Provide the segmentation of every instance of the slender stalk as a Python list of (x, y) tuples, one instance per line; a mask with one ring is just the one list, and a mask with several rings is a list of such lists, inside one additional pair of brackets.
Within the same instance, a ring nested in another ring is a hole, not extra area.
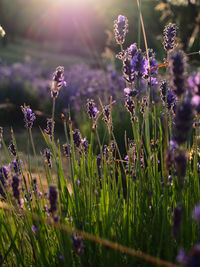
[(57, 99), (53, 98), (52, 111), (52, 141), (54, 141), (54, 125), (55, 111), (55, 102), (56, 100)]

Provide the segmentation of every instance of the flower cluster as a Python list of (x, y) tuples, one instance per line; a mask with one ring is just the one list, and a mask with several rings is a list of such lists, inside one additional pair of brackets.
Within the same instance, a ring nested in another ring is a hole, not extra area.
[(75, 129), (72, 134), (73, 134), (73, 140), (74, 144), (78, 149), (80, 147), (82, 138), (80, 131), (77, 129)]
[(76, 254), (80, 255), (82, 254), (84, 249), (82, 237), (81, 236), (77, 236), (74, 234), (72, 234), (72, 245), (74, 250)]
[(52, 140), (54, 132), (53, 133), (54, 129), (55, 122), (52, 118), (48, 118), (47, 121), (47, 125), (45, 130), (44, 128), (44, 132), (50, 137), (50, 140)]
[(69, 157), (71, 154), (71, 147), (70, 143), (69, 146), (66, 142), (66, 144), (63, 144), (63, 152), (66, 157)]
[(160, 84), (160, 93), (163, 105), (163, 106), (167, 105), (167, 109), (170, 110), (174, 107), (176, 100), (176, 99), (172, 91), (173, 90), (168, 90), (168, 85), (166, 81), (167, 80), (162, 80)]
[(169, 58), (169, 74), (170, 86), (172, 89), (175, 95), (177, 95), (179, 98), (186, 90), (186, 57), (183, 51), (179, 50), (178, 50), (170, 53)]
[(64, 67), (62, 66), (58, 66), (55, 71), (53, 75), (51, 86), (51, 97), (53, 98), (57, 98), (61, 88), (64, 86), (66, 86), (66, 83), (64, 79)]
[(174, 210), (173, 221), (173, 234), (174, 238), (176, 238), (182, 221), (183, 211), (183, 207), (180, 203)]
[(50, 208), (49, 210), (51, 213), (55, 213), (57, 211), (58, 199), (58, 194), (56, 186), (52, 185), (50, 185), (49, 190), (49, 198)]
[(190, 97), (186, 97), (179, 105), (176, 110), (174, 125), (174, 141), (175, 141), (179, 144), (186, 142), (189, 133), (191, 129), (192, 128), (194, 115), (193, 108)]
[(34, 113), (33, 113), (31, 108), (29, 107), (31, 106), (26, 106), (24, 103), (24, 106), (21, 106), (21, 109), (24, 115), (24, 119), (25, 125), (27, 128), (31, 129), (36, 118)]
[(14, 143), (12, 139), (10, 142), (10, 145), (8, 147), (9, 150), (12, 155), (16, 157), (17, 155), (16, 148)]
[(191, 251), (190, 252), (188, 256), (185, 251), (182, 249), (180, 250), (178, 255), (177, 258), (178, 263), (185, 267), (199, 267), (200, 265), (200, 244), (195, 244)]
[(131, 121), (134, 122), (135, 120), (135, 106), (134, 101), (132, 97), (128, 96), (126, 99), (125, 104), (125, 106), (127, 110), (130, 114), (131, 118)]
[(52, 156), (51, 152), (47, 147), (45, 150), (44, 148), (44, 153), (43, 153), (45, 160), (49, 167), (50, 168), (52, 168)]
[(87, 102), (86, 106), (87, 110), (87, 113), (90, 119), (92, 119), (94, 122), (96, 119), (97, 115), (99, 112), (97, 108), (93, 99), (88, 99)]
[(128, 20), (125, 16), (121, 15), (119, 15), (117, 20), (114, 21), (114, 29), (115, 37), (117, 44), (121, 45), (125, 42), (125, 38), (128, 31)]
[(178, 27), (177, 28), (176, 24), (170, 23), (169, 24), (165, 26), (164, 31), (164, 42), (163, 40), (164, 49), (168, 52), (174, 49), (175, 45), (176, 38)]
[(12, 180), (12, 184), (13, 194), (14, 196), (17, 200), (20, 205), (20, 198), (19, 183), (19, 178), (17, 176), (13, 176)]

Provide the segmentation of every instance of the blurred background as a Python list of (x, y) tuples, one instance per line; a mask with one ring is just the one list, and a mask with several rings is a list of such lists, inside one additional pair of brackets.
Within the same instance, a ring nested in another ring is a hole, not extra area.
[[(79, 112), (85, 110), (86, 98), (94, 98), (97, 102), (99, 96), (104, 104), (107, 104), (110, 95), (119, 102), (123, 97), (123, 89), (125, 85), (120, 71), (121, 67), (120, 63), (115, 56), (119, 49), (115, 43), (113, 32), (113, 22), (119, 14), (125, 15), (129, 22), (129, 30), (126, 41), (125, 46), (138, 41), (139, 30), (138, 23), (138, 14), (136, 0), (42, 0), (0, 0), (0, 23), (6, 31), (6, 36), (0, 40), (0, 125), (7, 127), (13, 126), (19, 134), (23, 126), (23, 120), (20, 105), (29, 104), (37, 115), (37, 123), (41, 128), (45, 127), (46, 119), (51, 114), (50, 83), (54, 69), (59, 65), (65, 66), (67, 87), (62, 90), (56, 104), (57, 132), (61, 127), (60, 113), (70, 107), (74, 122), (85, 134), (89, 134), (88, 120), (85, 112)], [(179, 46), (187, 53), (200, 50), (200, 0), (140, 0), (149, 47), (155, 50), (158, 62), (162, 62), (166, 56), (162, 44), (162, 35), (164, 27), (168, 22), (174, 22), (179, 26), (178, 37)], [(126, 129), (126, 125), (129, 119), (127, 114), (125, 115), (122, 108), (115, 111), (113, 121), (122, 124), (120, 129)], [(189, 59), (198, 68), (200, 57), (194, 56)], [(123, 133), (116, 132), (117, 138), (123, 138)], [(143, 38), (141, 34), (140, 45), (144, 50)], [(20, 140), (24, 138), (23, 133)]]

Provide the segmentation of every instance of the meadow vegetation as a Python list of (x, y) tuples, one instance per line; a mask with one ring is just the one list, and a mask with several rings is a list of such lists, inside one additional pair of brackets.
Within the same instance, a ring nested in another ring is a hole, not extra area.
[[(199, 228), (200, 224), (200, 154), (199, 147), (200, 73), (190, 65), (191, 56), (199, 56), (199, 51), (193, 51), (193, 55), (186, 53), (177, 46), (177, 36), (178, 28), (175, 23), (169, 23), (164, 27), (162, 44), (165, 52), (165, 61), (158, 63), (155, 52), (149, 48), (139, 1), (137, 1), (140, 21), (138, 25), (141, 29), (145, 49), (141, 49), (139, 44), (134, 42), (126, 48), (125, 43), (129, 28), (127, 16), (119, 15), (114, 22), (114, 37), (118, 46), (117, 59), (122, 67), (121, 74), (109, 66), (103, 69), (89, 69), (86, 65), (69, 67), (57, 66), (49, 82), (49, 71), (35, 69), (28, 63), (3, 66), (0, 70), (0, 93), (3, 99), (1, 105), (12, 105), (10, 99), (20, 97), (17, 109), (10, 109), (8, 119), (12, 122), (20, 118), (24, 123), (25, 129), (21, 141), (16, 140), (14, 127), (9, 129), (0, 128), (1, 155), (0, 180), (0, 266), (141, 266), (196, 267), (200, 266)], [(39, 129), (34, 135), (35, 127)], [(23, 94), (19, 94), (21, 86)], [(46, 116), (51, 110), (51, 116)], [(4, 36), (3, 28), (0, 32)]]

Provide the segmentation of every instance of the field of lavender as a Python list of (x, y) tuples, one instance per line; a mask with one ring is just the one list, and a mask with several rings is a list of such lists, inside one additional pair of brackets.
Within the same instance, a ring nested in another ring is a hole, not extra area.
[[(134, 43), (125, 48), (125, 40), (128, 33), (128, 18), (120, 14), (114, 22), (114, 36), (120, 52), (115, 56), (122, 66), (122, 72), (118, 73), (113, 67), (109, 66), (103, 69), (92, 69), (86, 65), (75, 65), (65, 70), (63, 66), (58, 66), (49, 80), (49, 72), (26, 63), (22, 64), (2, 65), (0, 69), (0, 118), (6, 117), (13, 127), (19, 118), (24, 122), (25, 130), (23, 141), (18, 143), (14, 127), (5, 133), (4, 128), (0, 127), (1, 160), (0, 175), (0, 266), (129, 266), (200, 267), (200, 180), (199, 120), (200, 102), (200, 72), (190, 65), (190, 56), (199, 56), (199, 51), (188, 54), (178, 48), (177, 41), (178, 27), (173, 23), (166, 24), (163, 33), (163, 46), (166, 56), (162, 63), (158, 63), (155, 52), (149, 48), (139, 1), (137, 1), (140, 18), (139, 23), (145, 46), (145, 51), (141, 50), (139, 43)], [(35, 127), (39, 133), (36, 139), (33, 133)], [(26, 153), (22, 153), (21, 145), (26, 146)], [(58, 130), (63, 132), (61, 139), (58, 134)], [(1, 36), (6, 33), (0, 28)], [(40, 138), (43, 146), (37, 144)]]

